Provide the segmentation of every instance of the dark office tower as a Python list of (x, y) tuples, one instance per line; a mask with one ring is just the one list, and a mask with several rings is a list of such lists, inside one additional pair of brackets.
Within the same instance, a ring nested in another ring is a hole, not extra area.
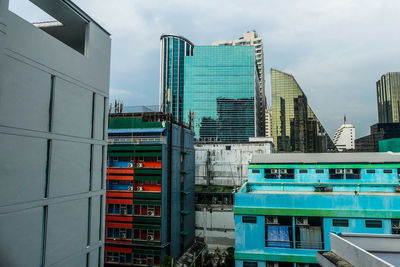
[(335, 151), (336, 149), (331, 139), (318, 119), (308, 104), (306, 96), (292, 75), (273, 69), (271, 69), (272, 99), (272, 134), (274, 139), (276, 151), (279, 152), (318, 152)]
[(173, 113), (173, 118), (177, 121), (183, 121), (184, 82), (184, 56), (192, 56), (194, 47), (193, 43), (181, 36), (170, 34), (163, 34), (160, 39), (160, 83), (159, 100), (160, 110), (165, 113)]
[(378, 116), (379, 123), (391, 123), (400, 122), (399, 112), (400, 110), (400, 72), (392, 72), (382, 75), (380, 80), (376, 82), (377, 94)]

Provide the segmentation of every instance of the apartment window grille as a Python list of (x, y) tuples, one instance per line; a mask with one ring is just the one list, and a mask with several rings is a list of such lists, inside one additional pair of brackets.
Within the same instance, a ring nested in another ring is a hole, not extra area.
[(375, 174), (376, 171), (373, 169), (369, 169), (365, 171), (367, 172), (365, 173), (370, 174)]
[(365, 222), (366, 228), (382, 228), (382, 221), (380, 220), (366, 220)]
[(324, 172), (324, 170), (322, 169), (317, 169), (316, 172), (318, 174), (323, 174)]
[(245, 223), (257, 223), (257, 217), (255, 216), (243, 216), (242, 218), (242, 222)]
[(392, 234), (400, 234), (400, 220), (398, 219), (392, 219), (391, 222)]
[(384, 172), (384, 174), (392, 174), (393, 172), (394, 171), (390, 169), (386, 169), (382, 172)]
[(349, 225), (349, 221), (346, 219), (333, 219), (333, 226), (342, 227), (348, 227)]
[(321, 217), (295, 217), (295, 232), (296, 248), (301, 249), (311, 249), (320, 250), (324, 249), (323, 234), (323, 221)]

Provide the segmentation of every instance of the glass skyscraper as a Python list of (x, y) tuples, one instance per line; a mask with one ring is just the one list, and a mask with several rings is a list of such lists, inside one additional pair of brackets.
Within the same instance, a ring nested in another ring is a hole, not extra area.
[(379, 123), (391, 123), (400, 122), (399, 112), (400, 110), (400, 72), (392, 72), (382, 75), (380, 80), (376, 84), (377, 93), (378, 115)]
[(320, 152), (335, 151), (336, 149), (331, 139), (320, 122), (317, 117), (308, 104), (306, 96), (292, 75), (273, 69), (271, 69), (272, 108), (272, 133), (274, 140), (276, 152)]
[(160, 38), (160, 86), (159, 99), (160, 111), (167, 113), (172, 113), (173, 117), (176, 121), (183, 121), (184, 83), (184, 66), (185, 62), (184, 60), (185, 56), (189, 56), (193, 55), (194, 44), (187, 39), (181, 36), (170, 34), (163, 34)]
[(233, 142), (248, 141), (248, 137), (261, 136), (261, 121), (258, 114), (260, 93), (253, 46), (196, 46), (194, 55), (185, 57), (184, 76), (184, 85), (185, 91), (183, 115), (184, 121), (189, 122), (189, 117), (191, 117), (197, 141), (216, 142)]

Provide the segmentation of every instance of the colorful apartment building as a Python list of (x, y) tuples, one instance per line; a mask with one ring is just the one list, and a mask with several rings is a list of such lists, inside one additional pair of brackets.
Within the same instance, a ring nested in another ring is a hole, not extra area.
[(105, 262), (106, 266), (158, 266), (162, 263), (164, 256), (169, 255), (176, 259), (194, 242), (194, 159), (193, 132), (186, 126), (172, 122), (171, 116), (161, 113), (121, 113), (109, 115), (107, 182), (106, 207)]
[(330, 251), (329, 233), (400, 234), (400, 186), (399, 182), (400, 168), (400, 153), (332, 153), (292, 154), (276, 154), (253, 156), (249, 168), (249, 179), (235, 195), (235, 258), (237, 267), (272, 266), (317, 266), (316, 251)]

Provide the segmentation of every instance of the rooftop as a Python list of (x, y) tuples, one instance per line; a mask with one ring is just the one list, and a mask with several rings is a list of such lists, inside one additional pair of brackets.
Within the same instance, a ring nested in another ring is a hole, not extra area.
[(253, 155), (250, 164), (312, 164), (335, 163), (400, 163), (400, 153), (386, 152), (387, 153), (369, 152), (367, 153), (279, 153), (273, 154)]

